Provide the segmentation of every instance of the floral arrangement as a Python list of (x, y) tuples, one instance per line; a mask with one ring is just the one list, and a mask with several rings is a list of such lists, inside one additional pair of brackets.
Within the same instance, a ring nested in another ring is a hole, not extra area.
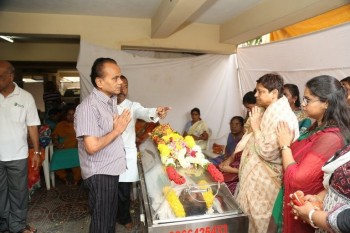
[(169, 179), (177, 184), (183, 184), (186, 182), (185, 178), (176, 172), (176, 167), (189, 168), (196, 168), (198, 165), (206, 169), (211, 175), (215, 181), (220, 182), (224, 182), (223, 174), (211, 163), (207, 160), (202, 152), (200, 147), (196, 144), (192, 136), (187, 136), (184, 138), (179, 134), (172, 129), (169, 124), (161, 124), (152, 130), (151, 137), (156, 144), (158, 149), (160, 153), (162, 163), (165, 165), (166, 169)]
[(208, 188), (208, 184), (205, 180), (201, 180), (198, 184), (200, 189), (208, 189), (208, 191), (202, 193), (203, 197), (204, 201), (205, 199), (206, 205), (208, 209), (212, 207), (214, 201), (214, 197), (215, 197), (212, 192), (212, 190), (209, 186)]
[[(185, 210), (174, 189), (169, 186), (165, 186), (163, 189), (163, 193), (167, 200), (176, 217), (184, 217), (187, 215), (186, 214)], [(210, 187), (208, 189), (208, 184), (205, 180), (201, 180), (198, 184), (200, 189), (207, 189), (207, 191), (202, 193), (203, 198), (206, 203), (207, 210), (211, 209), (214, 201), (215, 196), (213, 195), (212, 190)]]
[(176, 217), (185, 217), (186, 215), (184, 208), (177, 195), (175, 191), (169, 186), (165, 186), (163, 189), (163, 193), (165, 196), (168, 202)]

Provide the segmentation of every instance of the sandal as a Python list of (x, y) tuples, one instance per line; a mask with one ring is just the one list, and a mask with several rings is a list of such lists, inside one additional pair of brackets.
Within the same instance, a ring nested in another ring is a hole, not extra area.
[(24, 228), (17, 232), (18, 233), (36, 233), (37, 231), (37, 229), (28, 225), (26, 225), (25, 228)]

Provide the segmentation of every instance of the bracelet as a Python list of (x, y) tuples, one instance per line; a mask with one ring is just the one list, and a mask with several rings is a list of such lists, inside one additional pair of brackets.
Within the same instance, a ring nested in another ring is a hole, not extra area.
[(288, 149), (290, 149), (290, 146), (286, 145), (282, 146), (280, 148), (281, 151)]
[(39, 155), (40, 157), (41, 153), (40, 151), (36, 151), (35, 150), (34, 155)]
[(312, 209), (309, 213), (308, 215), (310, 224), (313, 228), (318, 228), (314, 223), (312, 219), (312, 217), (316, 210), (314, 209)]

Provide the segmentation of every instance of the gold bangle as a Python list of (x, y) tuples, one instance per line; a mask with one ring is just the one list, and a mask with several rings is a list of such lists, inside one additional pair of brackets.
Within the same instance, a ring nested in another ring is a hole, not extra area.
[(40, 151), (36, 151), (35, 150), (34, 155), (39, 155), (40, 157), (41, 153)]

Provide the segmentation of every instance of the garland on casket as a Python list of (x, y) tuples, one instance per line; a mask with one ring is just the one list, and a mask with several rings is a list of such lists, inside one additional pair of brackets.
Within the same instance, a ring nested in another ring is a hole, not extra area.
[[(176, 193), (173, 188), (169, 186), (165, 186), (163, 189), (163, 193), (170, 206), (176, 217), (186, 217), (186, 212), (184, 207), (179, 199), (178, 195)], [(208, 210), (212, 208), (215, 196), (213, 195), (212, 190), (208, 185), (208, 184), (205, 180), (201, 180), (198, 184), (200, 189), (205, 190), (207, 191), (203, 192), (202, 191), (202, 196), (206, 205), (206, 207)]]
[(179, 134), (172, 129), (169, 124), (162, 124), (153, 129), (151, 133), (151, 137), (156, 144), (160, 154), (162, 163), (165, 165), (166, 169), (169, 179), (177, 184), (183, 184), (186, 182), (185, 178), (176, 172), (176, 167), (189, 168), (196, 168), (198, 164), (208, 171), (215, 181), (220, 182), (220, 183), (224, 181), (223, 174), (210, 162), (206, 159), (202, 152), (200, 147), (196, 144), (192, 136), (187, 136), (184, 138)]

